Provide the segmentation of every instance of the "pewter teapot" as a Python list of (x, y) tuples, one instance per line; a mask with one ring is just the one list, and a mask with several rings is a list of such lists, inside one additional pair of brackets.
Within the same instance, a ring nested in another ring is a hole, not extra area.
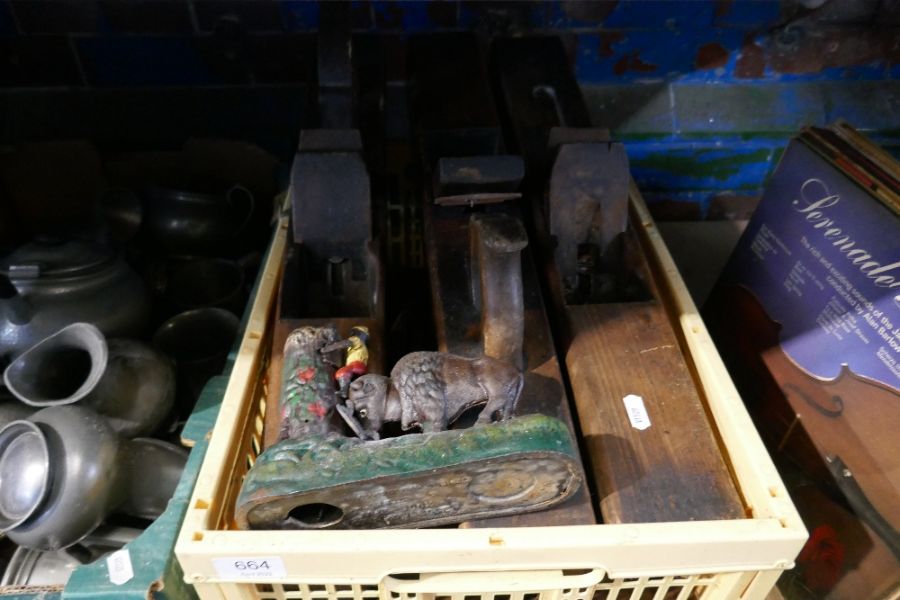
[(101, 245), (75, 240), (62, 242), (44, 239), (23, 245), (8, 256), (0, 259), (0, 358), (11, 359), (47, 336), (65, 326), (78, 321), (93, 323), (106, 335), (118, 337), (139, 337), (146, 326), (150, 310), (149, 296), (139, 276), (117, 255)]

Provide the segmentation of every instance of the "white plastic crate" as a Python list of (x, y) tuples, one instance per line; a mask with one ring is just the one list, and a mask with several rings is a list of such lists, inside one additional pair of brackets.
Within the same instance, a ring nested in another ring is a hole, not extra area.
[(240, 531), (234, 527), (233, 507), (243, 477), (259, 452), (266, 403), (265, 374), (279, 272), (287, 237), (287, 218), (280, 221), (210, 444), (175, 549), (187, 581), (193, 584), (202, 600), (224, 599), (385, 600), (566, 600), (602, 599), (657, 600), (765, 598), (783, 569), (789, 569), (808, 535), (733, 385), (637, 189), (631, 185), (632, 220), (643, 243), (696, 380), (747, 510), (746, 519), (717, 521), (517, 528), (335, 531)]

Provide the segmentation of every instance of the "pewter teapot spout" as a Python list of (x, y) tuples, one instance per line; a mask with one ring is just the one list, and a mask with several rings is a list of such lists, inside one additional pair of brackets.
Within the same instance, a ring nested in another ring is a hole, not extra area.
[(34, 315), (34, 311), (32, 306), (28, 300), (21, 295), (6, 275), (0, 273), (0, 307), (0, 321), (9, 321), (11, 324), (20, 326), (25, 325), (30, 322)]

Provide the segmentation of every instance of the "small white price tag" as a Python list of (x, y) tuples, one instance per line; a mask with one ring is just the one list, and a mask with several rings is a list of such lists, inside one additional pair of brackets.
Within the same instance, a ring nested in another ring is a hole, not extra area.
[(121, 585), (132, 579), (134, 575), (129, 553), (128, 549), (121, 549), (109, 555), (106, 559), (109, 575), (110, 582), (116, 585)]
[(651, 425), (650, 419), (643, 401), (642, 397), (633, 394), (629, 394), (623, 398), (626, 410), (632, 427), (639, 430), (647, 430)]
[(267, 557), (234, 557), (213, 559), (214, 566), (219, 576), (224, 579), (243, 578), (284, 578), (287, 574), (282, 559), (276, 556)]

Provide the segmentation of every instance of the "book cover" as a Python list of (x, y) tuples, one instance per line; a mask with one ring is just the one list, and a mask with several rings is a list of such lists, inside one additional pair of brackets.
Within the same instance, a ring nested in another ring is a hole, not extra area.
[(836, 487), (855, 503), (853, 508), (900, 552), (900, 510), (900, 390), (900, 217), (811, 147), (795, 140), (790, 143), (769, 182), (761, 200), (703, 311), (712, 334), (771, 452), (787, 456), (823, 485)]
[(896, 389), (900, 388), (900, 220), (888, 209), (804, 146), (792, 141), (767, 187), (764, 196), (723, 273), (726, 279), (749, 289), (759, 300), (769, 317), (782, 326), (780, 338), (783, 350), (801, 368), (818, 379), (836, 379), (844, 365), (856, 374)]

